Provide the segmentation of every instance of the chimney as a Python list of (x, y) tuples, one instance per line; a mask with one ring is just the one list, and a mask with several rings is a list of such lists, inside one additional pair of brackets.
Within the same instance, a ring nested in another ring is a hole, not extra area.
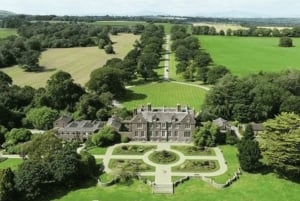
[(133, 111), (133, 115), (137, 115), (137, 109), (136, 107)]
[(181, 112), (181, 105), (179, 104), (177, 104), (177, 112)]
[(148, 112), (152, 111), (151, 104), (149, 102), (147, 105), (147, 111), (150, 111)]

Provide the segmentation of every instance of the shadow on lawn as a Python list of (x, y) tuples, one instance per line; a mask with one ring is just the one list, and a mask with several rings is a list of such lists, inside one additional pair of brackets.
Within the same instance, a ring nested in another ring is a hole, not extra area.
[(120, 100), (121, 102), (132, 101), (139, 100), (143, 100), (147, 98), (147, 95), (139, 93), (135, 93), (135, 92), (129, 89), (127, 89), (126, 93)]

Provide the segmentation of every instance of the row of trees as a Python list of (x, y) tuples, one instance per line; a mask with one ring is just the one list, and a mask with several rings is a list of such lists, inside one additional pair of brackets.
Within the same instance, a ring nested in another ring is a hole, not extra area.
[(13, 200), (35, 200), (38, 198), (46, 197), (53, 191), (73, 188), (79, 186), (84, 181), (97, 178), (99, 174), (99, 168), (96, 164), (95, 158), (87, 152), (77, 153), (75, 144), (63, 142), (52, 133), (51, 132), (36, 136), (24, 149), (24, 152), (28, 157), (19, 167), (14, 173), (9, 169), (0, 170), (0, 185), (1, 187), (0, 200), (6, 201)]
[(286, 28), (283, 29), (273, 28), (252, 27), (240, 29), (233, 29), (229, 28), (226, 30), (221, 30), (218, 32), (214, 26), (193, 26), (192, 29), (192, 34), (197, 35), (207, 35), (236, 36), (244, 36), (265, 37), (284, 37), (282, 36), (291, 37), (300, 37), (300, 27)]
[(171, 46), (171, 50), (175, 52), (176, 58), (178, 62), (176, 69), (176, 73), (181, 74), (187, 80), (193, 81), (196, 80), (200, 80), (208, 84), (214, 84), (218, 79), (222, 77), (230, 71), (223, 66), (212, 66), (213, 61), (210, 54), (200, 49), (200, 44), (198, 38), (190, 35), (187, 31), (187, 27), (178, 25), (172, 27), (171, 32), (171, 38), (173, 42)]
[(300, 72), (295, 70), (291, 70), (279, 73), (261, 73), (241, 78), (228, 74), (221, 79), (208, 93), (202, 108), (201, 116), (203, 120), (212, 119), (218, 117), (222, 117), (229, 120), (236, 120), (240, 122), (260, 122), (273, 117), (281, 112), (294, 112), (300, 115), (300, 107), (299, 103), (300, 99), (299, 88)]

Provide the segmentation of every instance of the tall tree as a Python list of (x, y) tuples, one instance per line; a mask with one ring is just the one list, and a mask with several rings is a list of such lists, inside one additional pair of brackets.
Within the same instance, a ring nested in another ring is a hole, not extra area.
[(53, 108), (58, 110), (62, 110), (66, 109), (69, 111), (73, 111), (75, 107), (76, 103), (79, 99), (85, 92), (85, 90), (79, 85), (75, 83), (74, 82), (70, 74), (66, 72), (62, 71), (59, 71), (51, 76), (49, 80), (47, 81), (46, 90), (46, 94), (48, 101), (49, 106)]
[(254, 172), (260, 169), (261, 168), (261, 164), (259, 160), (262, 158), (262, 157), (258, 142), (251, 139), (247, 138), (244, 137), (238, 144), (238, 157), (241, 168), (246, 171), (250, 172)]
[(268, 164), (276, 170), (279, 175), (293, 179), (299, 178), (300, 174), (300, 116), (293, 113), (282, 113), (274, 119), (268, 120), (264, 125), (264, 132), (260, 135), (262, 139), (262, 153), (267, 158)]
[(0, 169), (0, 200), (3, 201), (8, 201), (13, 200), (14, 196), (14, 190), (15, 192), (14, 183), (14, 174), (10, 168), (6, 169)]

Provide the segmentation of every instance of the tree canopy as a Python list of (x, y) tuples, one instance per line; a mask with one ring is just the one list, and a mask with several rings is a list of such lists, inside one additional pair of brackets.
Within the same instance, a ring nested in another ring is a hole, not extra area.
[(300, 116), (296, 114), (292, 113), (282, 113), (273, 119), (268, 120), (264, 124), (264, 132), (260, 135), (262, 139), (261, 141), (262, 153), (266, 158), (269, 165), (277, 171), (279, 175), (293, 179), (299, 178), (300, 174)]

